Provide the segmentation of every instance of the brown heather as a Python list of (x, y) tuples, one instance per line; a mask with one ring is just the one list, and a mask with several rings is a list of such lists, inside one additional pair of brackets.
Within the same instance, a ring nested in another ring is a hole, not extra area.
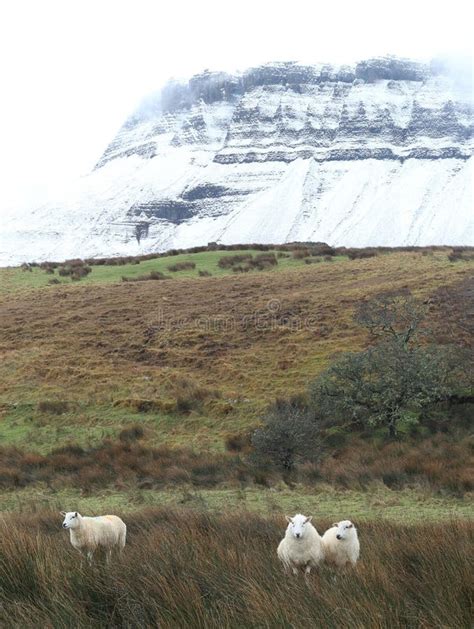
[[(188, 448), (152, 447), (147, 444), (147, 431), (141, 424), (135, 424), (123, 429), (116, 441), (106, 440), (94, 447), (83, 447), (72, 443), (42, 455), (17, 448), (0, 448), (0, 489), (9, 490), (42, 484), (54, 490), (80, 487), (87, 493), (104, 488), (159, 489), (188, 484), (198, 487), (248, 487), (256, 484), (268, 486), (279, 483), (283, 477), (274, 470), (258, 464), (249, 456), (251, 433), (233, 433), (225, 437), (226, 452), (194, 451)], [(366, 490), (375, 484), (382, 484), (392, 489), (420, 488), (461, 497), (474, 490), (474, 463), (472, 438), (453, 435), (438, 434), (420, 441), (377, 443), (353, 435), (348, 444), (330, 449), (317, 464), (301, 464), (290, 479), (311, 487), (320, 482), (329, 484), (338, 489)]]

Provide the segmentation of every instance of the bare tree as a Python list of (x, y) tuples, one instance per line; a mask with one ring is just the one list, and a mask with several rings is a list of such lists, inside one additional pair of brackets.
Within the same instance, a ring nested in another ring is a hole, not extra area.
[(367, 329), (373, 337), (377, 337), (388, 340), (396, 341), (406, 345), (413, 341), (420, 332), (427, 312), (427, 304), (418, 301), (408, 292), (395, 294), (389, 292), (381, 294), (370, 300), (362, 302), (356, 311), (355, 318), (356, 322)]
[(314, 415), (308, 409), (306, 405), (297, 399), (278, 401), (270, 408), (264, 420), (263, 426), (255, 431), (252, 438), (252, 443), (258, 462), (268, 461), (286, 473), (292, 473), (298, 461), (307, 460), (316, 461), (322, 452), (319, 426)]

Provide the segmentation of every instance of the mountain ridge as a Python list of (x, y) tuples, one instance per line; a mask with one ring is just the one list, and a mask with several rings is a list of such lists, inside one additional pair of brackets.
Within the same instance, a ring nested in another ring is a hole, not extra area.
[(353, 66), (308, 65), (289, 62), (268, 64), (237, 74), (205, 71), (186, 82), (170, 81), (162, 90), (146, 98), (120, 129), (89, 176), (82, 179), (63, 204), (50, 205), (31, 213), (29, 224), (18, 220), (7, 223), (2, 263), (18, 263), (28, 259), (138, 254), (156, 250), (206, 244), (210, 241), (279, 243), (291, 240), (317, 240), (345, 246), (453, 244), (474, 245), (472, 210), (472, 104), (467, 90), (438, 63), (425, 64), (390, 57), (363, 61)]

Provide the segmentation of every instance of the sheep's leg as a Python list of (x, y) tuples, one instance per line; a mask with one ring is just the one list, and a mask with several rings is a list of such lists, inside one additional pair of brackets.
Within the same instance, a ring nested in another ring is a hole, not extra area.
[(305, 568), (304, 576), (306, 580), (309, 578), (311, 571), (311, 566), (309, 565), (308, 564)]
[(298, 576), (298, 568), (294, 566), (292, 567), (293, 575)]
[(78, 551), (80, 555), (80, 567), (82, 570), (84, 563), (84, 554), (82, 549), (81, 548), (77, 548)]

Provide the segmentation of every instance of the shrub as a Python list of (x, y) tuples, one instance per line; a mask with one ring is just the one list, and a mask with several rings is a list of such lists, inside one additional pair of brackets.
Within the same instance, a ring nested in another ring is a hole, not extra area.
[(58, 265), (56, 263), (50, 262), (44, 262), (40, 264), (40, 268), (43, 270), (48, 274), (54, 274), (55, 270), (55, 269)]
[(91, 271), (91, 267), (87, 266), (78, 266), (74, 268), (73, 269), (71, 275), (71, 280), (76, 281), (78, 281), (87, 276)]
[(311, 256), (327, 256), (331, 257), (337, 254), (336, 249), (332, 247), (325, 243), (315, 243), (311, 248)]
[(38, 410), (43, 413), (58, 415), (66, 413), (70, 410), (70, 403), (65, 400), (46, 400), (38, 402)]
[(136, 282), (152, 280), (167, 280), (171, 278), (158, 271), (152, 271), (148, 274), (140, 275), (136, 277), (132, 277), (122, 276), (122, 281), (127, 282)]
[(294, 249), (292, 253), (292, 257), (295, 259), (303, 259), (308, 257), (312, 254), (311, 253), (309, 249)]
[(450, 262), (461, 261), (470, 261), (474, 260), (474, 249), (466, 247), (454, 247), (448, 255), (448, 259)]
[(231, 267), (233, 272), (236, 273), (245, 273), (250, 271), (250, 267), (248, 265), (242, 266), (244, 265), (238, 265)]
[(191, 270), (195, 268), (196, 266), (194, 262), (193, 262), (187, 261), (189, 262), (181, 262), (171, 265), (167, 267), (170, 272), (176, 272), (186, 270)]
[(243, 433), (235, 433), (227, 435), (225, 439), (225, 447), (227, 451), (232, 452), (249, 452), (251, 447), (252, 439), (252, 433), (245, 432)]
[(256, 264), (263, 263), (268, 264), (273, 266), (278, 264), (278, 262), (275, 254), (273, 253), (260, 253), (262, 254), (257, 254), (254, 259)]
[(209, 271), (205, 270), (199, 270), (198, 274), (199, 274), (200, 277), (211, 277), (212, 275)]
[(119, 440), (123, 442), (134, 442), (143, 439), (145, 433), (143, 427), (138, 424), (133, 425), (125, 428), (119, 433)]
[(366, 249), (347, 249), (346, 254), (351, 260), (368, 258), (378, 256), (378, 250), (374, 248), (372, 249), (368, 248)]
[(218, 265), (220, 268), (227, 269), (232, 267), (238, 264), (252, 259), (252, 254), (237, 254), (239, 255), (227, 256), (222, 257), (218, 261)]
[(305, 403), (299, 397), (288, 400), (278, 400), (269, 410), (263, 421), (263, 426), (255, 431), (252, 437), (252, 444), (254, 449), (256, 461), (260, 463), (270, 462), (283, 472), (293, 472), (298, 461), (316, 461), (320, 458), (322, 451), (320, 435), (320, 428), (314, 414), (310, 412)]

